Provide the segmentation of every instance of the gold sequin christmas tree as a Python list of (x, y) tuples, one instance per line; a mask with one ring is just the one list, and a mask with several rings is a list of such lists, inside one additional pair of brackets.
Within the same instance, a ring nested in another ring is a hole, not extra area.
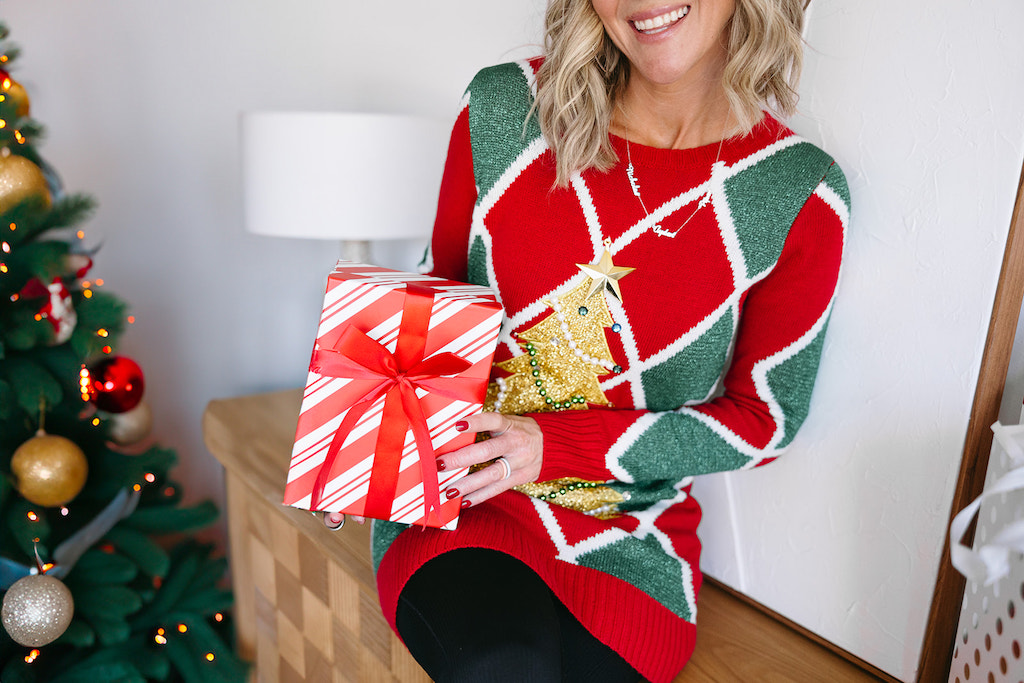
[[(577, 264), (587, 277), (574, 289), (545, 303), (553, 310), (537, 324), (517, 335), (524, 353), (495, 365), (511, 376), (496, 379), (489, 388), (484, 410), (513, 414), (587, 408), (590, 404), (611, 405), (599, 385), (599, 377), (623, 370), (615, 362), (605, 336), (605, 327), (618, 333), (620, 327), (612, 319), (604, 292), (621, 299), (618, 280), (634, 269), (614, 266), (607, 248), (597, 264)], [(621, 494), (600, 482), (590, 482), (572, 477), (552, 481), (532, 483), (515, 487), (519, 491), (546, 501), (602, 517), (616, 516), (615, 506), (624, 500)]]

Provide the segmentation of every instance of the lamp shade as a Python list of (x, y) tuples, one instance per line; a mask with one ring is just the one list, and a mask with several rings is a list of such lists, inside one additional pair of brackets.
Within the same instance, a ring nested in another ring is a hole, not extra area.
[(449, 123), (431, 118), (385, 114), (306, 112), (251, 112), (243, 114), (241, 124), (246, 229), (253, 233), (273, 236), (343, 240), (375, 240), (419, 238), (429, 235), (433, 224), (449, 131)]

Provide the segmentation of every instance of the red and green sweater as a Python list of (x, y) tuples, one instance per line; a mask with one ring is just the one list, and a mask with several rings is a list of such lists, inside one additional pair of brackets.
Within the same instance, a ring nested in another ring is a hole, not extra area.
[[(577, 286), (585, 278), (576, 264), (597, 263), (608, 237), (615, 264), (637, 269), (620, 280), (622, 301), (607, 297), (616, 331), (605, 331), (618, 370), (601, 377), (600, 387), (613, 406), (533, 414), (545, 437), (541, 482), (566, 477), (605, 481), (628, 497), (618, 517), (603, 520), (511, 491), (463, 512), (456, 531), (412, 529), (390, 523), (374, 523), (374, 554), (381, 605), (393, 627), (398, 593), (412, 573), (435, 555), (460, 547), (486, 547), (517, 557), (533, 569), (591, 633), (618, 652), (650, 681), (670, 681), (687, 662), (694, 646), (697, 597), (700, 585), (698, 525), (702, 510), (689, 494), (694, 475), (766, 465), (786, 449), (806, 416), (837, 283), (849, 214), (849, 194), (843, 173), (830, 157), (768, 115), (749, 135), (694, 149), (664, 150), (631, 143), (629, 152), (649, 216), (632, 192), (626, 176), (626, 141), (611, 137), (621, 162), (606, 173), (587, 171), (575, 176), (567, 189), (555, 189), (553, 156), (532, 117), (525, 127), (539, 61), (505, 64), (480, 71), (469, 87), (452, 134), (430, 254), (434, 275), (492, 287), (506, 310), (496, 362), (524, 352), (515, 335), (552, 313), (547, 302)], [(671, 239), (652, 232), (655, 222), (672, 231), (687, 222)], [(706, 188), (712, 201), (697, 209)]]

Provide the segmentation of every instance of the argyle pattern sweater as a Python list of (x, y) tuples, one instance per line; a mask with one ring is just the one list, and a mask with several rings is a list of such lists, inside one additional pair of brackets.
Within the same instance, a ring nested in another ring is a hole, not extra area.
[[(625, 495), (621, 516), (605, 521), (511, 491), (462, 512), (457, 531), (419, 530), (375, 521), (374, 557), (383, 612), (394, 627), (397, 598), (407, 579), (429, 558), (459, 547), (483, 547), (505, 552), (530, 565), (590, 632), (615, 650), (650, 681), (670, 681), (686, 663), (694, 646), (697, 596), (700, 586), (698, 525), (702, 510), (689, 494), (694, 475), (751, 468), (771, 462), (788, 446), (806, 416), (839, 274), (849, 214), (849, 192), (842, 172), (829, 156), (767, 115), (750, 134), (695, 149), (666, 150), (630, 143), (629, 150), (646, 211), (626, 179), (626, 140), (611, 137), (621, 162), (609, 171), (576, 174), (567, 189), (554, 188), (554, 157), (529, 112), (538, 60), (488, 67), (471, 82), (453, 130), (430, 253), (434, 275), (493, 287), (506, 311), (496, 362), (524, 353), (514, 337), (552, 312), (546, 302), (574, 288), (584, 276), (576, 264), (597, 263), (609, 238), (615, 265), (637, 269), (620, 280), (622, 299), (607, 298), (618, 331), (606, 330), (608, 345), (621, 371), (601, 377), (601, 388), (613, 406), (533, 414), (544, 434), (544, 458), (540, 481), (569, 477), (605, 481)], [(676, 235), (669, 237), (654, 233), (655, 224)], [(698, 203), (707, 190), (711, 202)]]

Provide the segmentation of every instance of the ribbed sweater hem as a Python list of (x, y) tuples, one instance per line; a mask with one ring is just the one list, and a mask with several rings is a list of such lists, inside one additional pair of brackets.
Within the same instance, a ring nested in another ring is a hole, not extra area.
[[(654, 683), (671, 682), (689, 659), (695, 646), (696, 631), (695, 626), (676, 615), (632, 585), (603, 572), (555, 559), (531, 543), (529, 533), (519, 533), (517, 525), (497, 523), (510, 511), (530, 505), (521, 494), (510, 492), (502, 495), (500, 504), (485, 503), (463, 514), (459, 529), (454, 532), (415, 528), (403, 532), (388, 549), (377, 572), (378, 590), (383, 613), (394, 631), (398, 597), (406, 583), (419, 567), (438, 555), (455, 549), (472, 547), (492, 549), (519, 559), (534, 570), (588, 631), (623, 657), (646, 679)], [(484, 518), (475, 524), (469, 520), (475, 514)]]

